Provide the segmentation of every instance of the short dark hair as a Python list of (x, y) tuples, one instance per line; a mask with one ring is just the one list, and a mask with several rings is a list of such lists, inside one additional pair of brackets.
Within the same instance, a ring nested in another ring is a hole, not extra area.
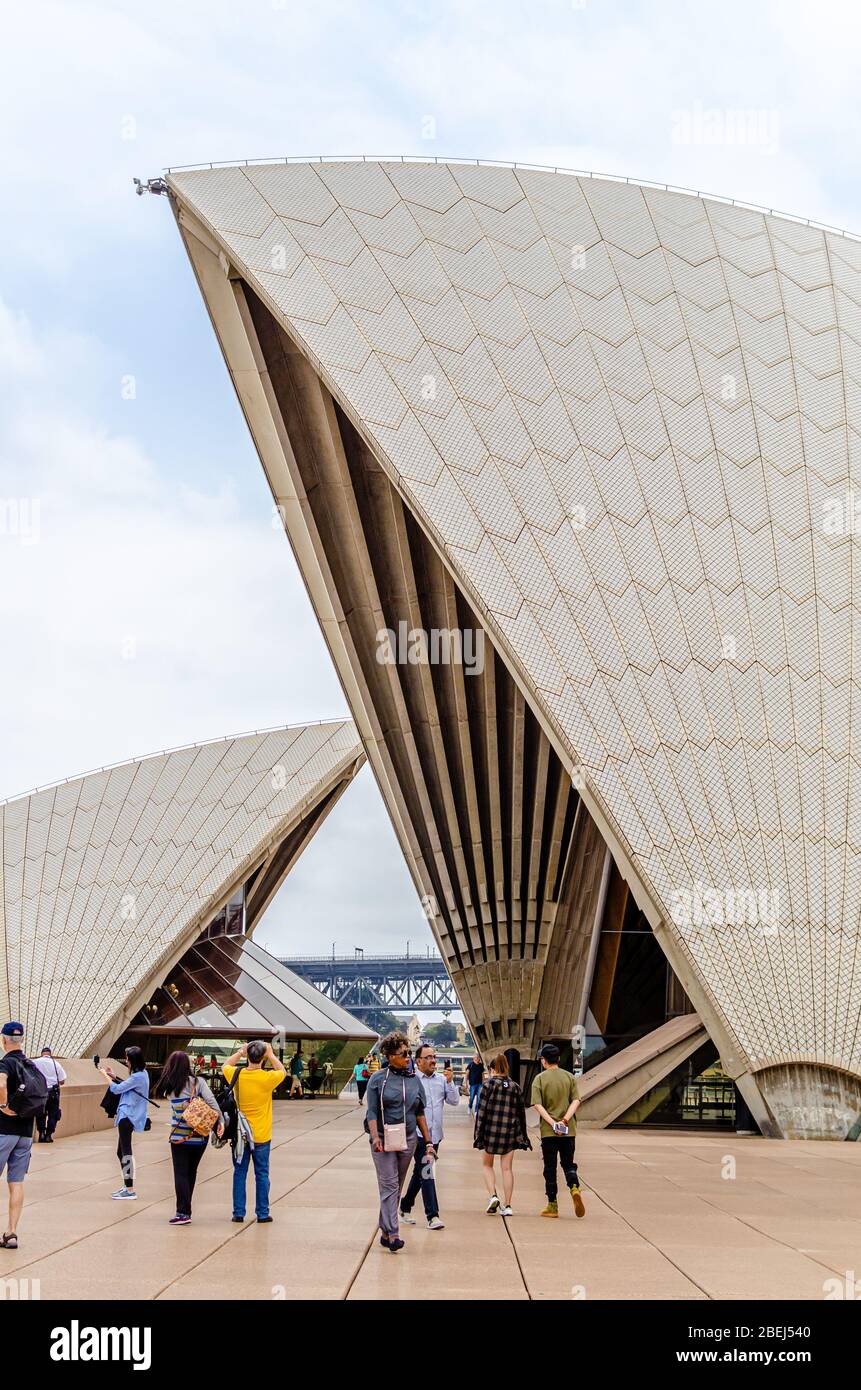
[(396, 1030), (383, 1037), (379, 1044), (380, 1050), (387, 1059), (402, 1050), (403, 1047), (409, 1048), (409, 1040), (406, 1034), (401, 1031)]
[(48, 1053), (52, 1053), (52, 1049), (46, 1045), (41, 1048), (41, 1054)]
[(248, 1044), (247, 1053), (248, 1060), (254, 1063), (261, 1061), (266, 1052), (266, 1044), (260, 1040), (254, 1040)]
[(419, 1060), (421, 1058), (423, 1051), (427, 1049), (436, 1050), (434, 1043), (425, 1042), (421, 1042), (415, 1050), (414, 1055), (415, 1060)]
[(559, 1063), (561, 1054), (558, 1046), (552, 1043), (548, 1043), (543, 1046), (539, 1056), (552, 1065)]

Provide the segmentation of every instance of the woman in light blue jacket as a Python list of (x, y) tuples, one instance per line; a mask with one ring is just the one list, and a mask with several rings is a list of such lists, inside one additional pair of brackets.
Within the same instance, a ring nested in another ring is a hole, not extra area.
[(126, 1049), (124, 1054), (130, 1075), (124, 1080), (119, 1080), (108, 1066), (99, 1069), (108, 1081), (110, 1091), (120, 1097), (114, 1123), (118, 1131), (117, 1156), (120, 1162), (124, 1186), (111, 1194), (112, 1199), (125, 1200), (136, 1200), (137, 1195), (134, 1184), (134, 1161), (132, 1149), (132, 1133), (144, 1131), (147, 1118), (147, 1108), (150, 1086), (142, 1050), (135, 1045)]

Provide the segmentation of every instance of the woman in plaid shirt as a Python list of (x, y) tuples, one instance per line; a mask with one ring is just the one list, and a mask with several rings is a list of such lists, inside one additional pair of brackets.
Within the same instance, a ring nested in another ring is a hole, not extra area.
[[(525, 1104), (519, 1085), (510, 1078), (508, 1061), (502, 1053), (493, 1058), (489, 1077), (482, 1086), (475, 1120), (474, 1147), (483, 1151), (483, 1175), (490, 1197), (486, 1210), (489, 1215), (500, 1211), (503, 1216), (512, 1216), (511, 1200), (513, 1193), (513, 1157), (517, 1149), (531, 1149), (532, 1145), (527, 1135)], [(502, 1205), (497, 1194), (494, 1166), (495, 1155), (500, 1157), (504, 1201)]]

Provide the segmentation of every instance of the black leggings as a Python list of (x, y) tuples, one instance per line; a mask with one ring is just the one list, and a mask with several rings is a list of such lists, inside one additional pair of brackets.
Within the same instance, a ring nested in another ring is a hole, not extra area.
[(132, 1122), (126, 1118), (121, 1118), (117, 1124), (118, 1135), (117, 1154), (120, 1164), (125, 1187), (132, 1190), (134, 1186), (134, 1162), (132, 1150), (132, 1135), (134, 1131)]
[(192, 1200), (198, 1168), (206, 1147), (206, 1143), (182, 1142), (172, 1142), (170, 1146), (173, 1165), (177, 1215), (192, 1216)]

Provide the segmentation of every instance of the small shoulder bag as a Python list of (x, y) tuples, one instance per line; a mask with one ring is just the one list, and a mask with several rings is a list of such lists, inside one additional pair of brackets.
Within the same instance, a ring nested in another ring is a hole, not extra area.
[(406, 1114), (405, 1079), (402, 1077), (403, 1095), (403, 1121), (398, 1124), (386, 1125), (384, 1107), (385, 1087), (388, 1077), (381, 1088), (381, 1117), (383, 1121), (384, 1151), (389, 1152), (405, 1152), (408, 1147), (406, 1131)]

